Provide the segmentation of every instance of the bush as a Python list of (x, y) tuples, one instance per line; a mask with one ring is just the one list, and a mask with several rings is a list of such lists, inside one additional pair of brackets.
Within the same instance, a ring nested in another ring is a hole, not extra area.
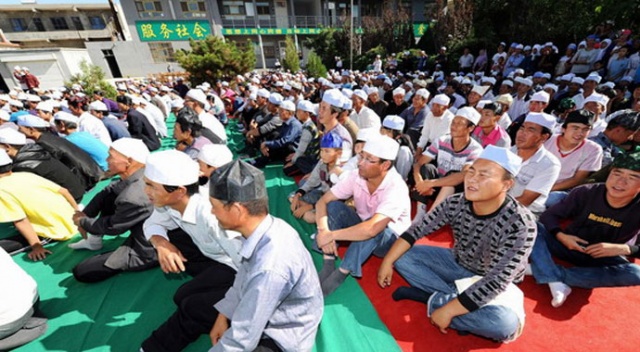
[(327, 73), (327, 69), (322, 62), (321, 58), (313, 51), (308, 54), (306, 69), (307, 67), (307, 72), (310, 77), (326, 77)]
[(291, 36), (287, 36), (286, 39), (285, 56), (283, 59), (282, 66), (285, 71), (289, 71), (293, 73), (300, 71), (300, 61), (296, 47), (294, 42)]
[(65, 82), (66, 87), (75, 84), (80, 84), (87, 93), (92, 94), (95, 90), (99, 90), (103, 91), (105, 96), (111, 99), (115, 99), (117, 93), (114, 86), (105, 80), (105, 73), (100, 67), (89, 63), (85, 60), (82, 60), (80, 64), (81, 72), (72, 76), (69, 81)]

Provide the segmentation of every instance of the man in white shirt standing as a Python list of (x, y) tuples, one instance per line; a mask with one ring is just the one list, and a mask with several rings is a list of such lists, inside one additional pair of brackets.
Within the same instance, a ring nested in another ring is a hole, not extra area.
[(381, 120), (379, 116), (370, 108), (366, 106), (368, 95), (365, 91), (360, 89), (356, 89), (353, 93), (352, 98), (353, 106), (353, 110), (350, 116), (350, 118), (360, 129), (365, 128), (374, 128), (379, 129), (381, 125)]

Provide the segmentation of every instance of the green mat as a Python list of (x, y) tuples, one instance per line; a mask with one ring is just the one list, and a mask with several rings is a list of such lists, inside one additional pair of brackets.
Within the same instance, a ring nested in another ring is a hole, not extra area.
[[(143, 272), (121, 274), (104, 282), (93, 284), (85, 284), (75, 281), (70, 271), (78, 263), (95, 253), (84, 251), (73, 251), (67, 247), (68, 242), (54, 244), (46, 247), (54, 252), (42, 262), (32, 262), (25, 253), (14, 257), (15, 261), (38, 281), (41, 300), (41, 310), (49, 317), (49, 328), (44, 336), (15, 351), (137, 351), (142, 341), (174, 312), (175, 308), (172, 298), (177, 288), (191, 278), (185, 275), (165, 275), (159, 268)], [(396, 342), (380, 319), (371, 303), (354, 279), (350, 278), (325, 302), (325, 311), (316, 340), (315, 351), (401, 351)], [(298, 230), (308, 249), (311, 244), (310, 234), (314, 232), (314, 227), (294, 218), (290, 212), (286, 196), (297, 188), (294, 181), (283, 174), (281, 165), (270, 165), (265, 170), (272, 214), (285, 220)], [(242, 147), (242, 135), (236, 132), (233, 121), (228, 129), (230, 148), (235, 151)], [(208, 336), (203, 336), (189, 347), (185, 351), (206, 351), (211, 345)], [(124, 240), (124, 236), (104, 238), (104, 251), (113, 250)], [(109, 182), (104, 180), (84, 198), (84, 204)], [(10, 225), (0, 224), (0, 238), (16, 231)], [(312, 253), (316, 266), (321, 265), (322, 258), (318, 253)], [(171, 148), (175, 142), (167, 138), (163, 143), (163, 149)], [(69, 242), (78, 241), (78, 236)]]

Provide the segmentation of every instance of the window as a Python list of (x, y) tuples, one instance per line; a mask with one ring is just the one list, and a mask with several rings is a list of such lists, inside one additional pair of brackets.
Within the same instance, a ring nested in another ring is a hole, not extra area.
[(27, 26), (26, 21), (22, 18), (11, 18), (10, 21), (14, 32), (20, 32), (25, 31), (27, 30)]
[(171, 43), (148, 43), (151, 54), (154, 61), (156, 63), (175, 62), (174, 55), (174, 51)]
[(182, 12), (185, 17), (206, 17), (206, 10), (204, 1), (199, 1), (191, 0), (189, 1), (181, 1), (180, 3)]
[(239, 16), (243, 16), (246, 14), (245, 7), (245, 3), (242, 1), (224, 1), (222, 2), (223, 8), (223, 15)]
[(257, 15), (271, 15), (271, 11), (269, 3), (265, 2), (257, 2), (256, 5), (256, 9)]
[(164, 15), (162, 8), (161, 1), (150, 1), (144, 0), (142, 1), (135, 1), (136, 8), (141, 18), (159, 17), (163, 17)]
[(104, 29), (106, 26), (104, 19), (100, 16), (89, 16), (89, 21), (91, 25), (91, 29), (97, 30)]
[(71, 17), (71, 18), (73, 25), (76, 30), (84, 30), (84, 27), (81, 21), (80, 17)]
[(276, 58), (276, 49), (274, 43), (263, 43), (263, 50), (265, 58)]
[(59, 30), (68, 30), (69, 28), (66, 19), (63, 17), (52, 17), (51, 20), (52, 26), (53, 24), (54, 29)]
[(35, 17), (37, 18), (33, 18), (33, 24), (35, 25), (36, 29), (36, 30), (41, 32), (45, 31), (45, 28), (41, 18)]

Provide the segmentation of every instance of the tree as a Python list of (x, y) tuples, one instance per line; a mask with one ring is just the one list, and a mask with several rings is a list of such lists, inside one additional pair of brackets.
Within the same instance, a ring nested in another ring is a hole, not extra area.
[(79, 84), (83, 87), (84, 91), (91, 93), (96, 90), (100, 90), (104, 92), (105, 96), (112, 99), (116, 97), (117, 93), (113, 85), (105, 80), (105, 73), (99, 66), (91, 64), (84, 59), (80, 63), (81, 72), (74, 75), (64, 84), (70, 86), (74, 84)]
[(286, 39), (285, 56), (282, 63), (282, 66), (285, 71), (287, 70), (293, 73), (300, 71), (300, 61), (296, 47), (294, 42), (291, 36), (287, 36)]
[(226, 41), (221, 38), (213, 36), (209, 36), (202, 40), (190, 40), (191, 51), (181, 50), (176, 53), (176, 60), (190, 75), (190, 80), (193, 85), (197, 85), (206, 82), (211, 82), (224, 77), (231, 77), (244, 74), (254, 68), (256, 60), (252, 42), (247, 38), (246, 45), (238, 46), (235, 41), (230, 40)]
[(327, 77), (327, 70), (323, 63), (321, 59), (315, 52), (311, 51), (307, 58), (307, 63), (306, 67), (308, 75), (311, 77)]

